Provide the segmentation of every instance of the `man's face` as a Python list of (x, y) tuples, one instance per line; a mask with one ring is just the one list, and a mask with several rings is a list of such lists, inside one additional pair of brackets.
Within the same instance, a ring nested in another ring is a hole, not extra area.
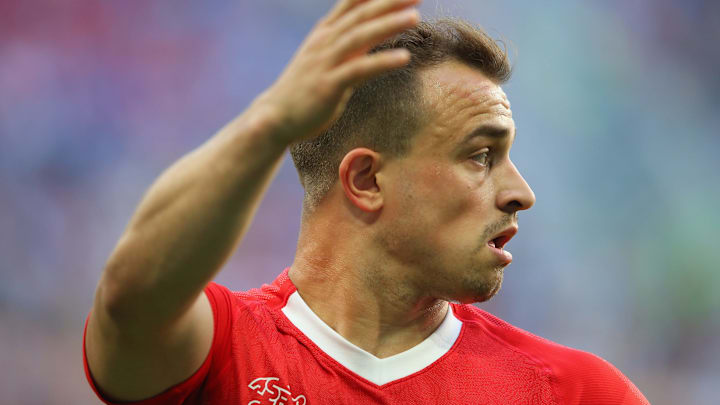
[(406, 276), (411, 283), (434, 297), (465, 302), (485, 301), (497, 293), (501, 285), (504, 267), (509, 264), (510, 256), (500, 248), (513, 233), (517, 223), (517, 211), (530, 208), (535, 200), (534, 194), (511, 161), (509, 152), (515, 136), (515, 128), (508, 100), (502, 89), (478, 71), (458, 62), (448, 62), (420, 73), (425, 100), (431, 113), (429, 124), (414, 137), (412, 149), (407, 157), (389, 161), (386, 168), (383, 215), (387, 221), (378, 237), (392, 258), (413, 270)]

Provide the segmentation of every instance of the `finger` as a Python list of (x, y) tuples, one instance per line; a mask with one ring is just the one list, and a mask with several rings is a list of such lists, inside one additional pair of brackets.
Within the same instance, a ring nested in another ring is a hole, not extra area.
[(357, 4), (365, 2), (369, 0), (341, 0), (336, 3), (334, 8), (325, 16), (325, 21), (329, 22), (333, 22), (357, 5)]
[(402, 48), (383, 51), (357, 58), (342, 65), (331, 73), (342, 87), (349, 87), (354, 86), (385, 72), (404, 66), (410, 61), (411, 55), (407, 49)]
[(335, 35), (339, 36), (349, 31), (354, 27), (362, 23), (372, 19), (392, 12), (401, 10), (418, 4), (420, 0), (379, 0), (377, 1), (366, 1), (343, 15), (338, 19), (333, 30)]
[(412, 9), (395, 12), (362, 24), (342, 36), (332, 53), (336, 57), (331, 61), (336, 64), (344, 61), (360, 52), (364, 53), (385, 39), (417, 24), (420, 18), (417, 10)]

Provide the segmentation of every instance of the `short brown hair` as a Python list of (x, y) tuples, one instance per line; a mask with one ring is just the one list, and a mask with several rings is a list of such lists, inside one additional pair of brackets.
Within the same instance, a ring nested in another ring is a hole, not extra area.
[(477, 69), (498, 84), (506, 82), (511, 74), (511, 66), (506, 49), (502, 47), (482, 29), (462, 20), (445, 18), (433, 21), (424, 21), (376, 46), (370, 53), (393, 48), (407, 48), (412, 55), (408, 65), (383, 74), (362, 84), (355, 89), (342, 115), (323, 133), (315, 138), (293, 144), (290, 149), (301, 183), (305, 191), (304, 208), (312, 211), (329, 191), (338, 177), (338, 167), (346, 153), (356, 147), (367, 147), (391, 158), (404, 157), (410, 150), (412, 137), (426, 123), (428, 115), (423, 106), (420, 83), (417, 74), (421, 69), (437, 65), (448, 60), (457, 60)]

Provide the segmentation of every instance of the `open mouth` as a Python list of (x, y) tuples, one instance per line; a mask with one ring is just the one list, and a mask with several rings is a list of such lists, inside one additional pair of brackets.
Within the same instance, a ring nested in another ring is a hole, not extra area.
[(488, 241), (488, 245), (494, 248), (502, 249), (505, 244), (511, 239), (511, 236), (503, 235)]
[(488, 245), (494, 248), (502, 249), (505, 245), (517, 232), (518, 228), (514, 226), (504, 230), (492, 239), (488, 241)]
[(508, 264), (512, 261), (512, 255), (508, 252), (502, 249), (506, 244), (517, 232), (517, 227), (510, 227), (503, 231), (492, 239), (486, 243), (503, 263)]

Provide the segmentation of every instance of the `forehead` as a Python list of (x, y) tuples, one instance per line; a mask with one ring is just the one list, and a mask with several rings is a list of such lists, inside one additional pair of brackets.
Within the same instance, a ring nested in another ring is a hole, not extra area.
[(423, 132), (427, 132), (428, 146), (437, 147), (438, 143), (449, 146), (454, 146), (462, 140), (474, 129), (482, 125), (490, 125), (505, 129), (509, 132), (514, 132), (514, 124), (508, 98), (502, 88), (476, 69), (459, 62), (451, 61), (425, 70), (420, 75), (423, 91), (423, 98), (430, 116), (428, 125)]

